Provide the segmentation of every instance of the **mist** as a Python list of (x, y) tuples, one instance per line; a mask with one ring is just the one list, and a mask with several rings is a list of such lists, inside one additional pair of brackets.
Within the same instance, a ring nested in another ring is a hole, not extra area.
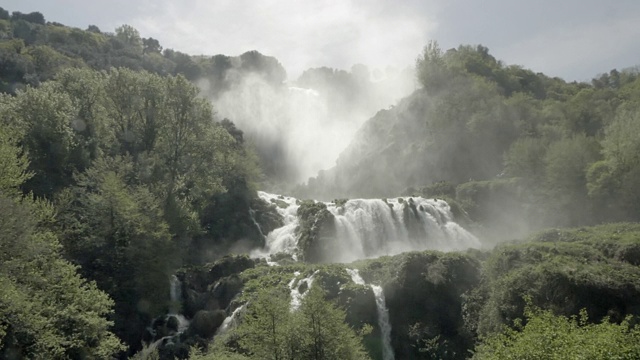
[(352, 67), (350, 71), (326, 68), (307, 69), (297, 80), (273, 81), (267, 74), (256, 71), (238, 71), (244, 67), (243, 56), (224, 74), (224, 90), (212, 90), (220, 85), (205, 78), (197, 82), (211, 100), (219, 119), (228, 118), (244, 131), (247, 142), (253, 145), (260, 159), (266, 178), (264, 185), (267, 190), (286, 190), (295, 185), (304, 183), (319, 172), (335, 166), (337, 158), (347, 146), (360, 126), (380, 109), (391, 107), (400, 99), (413, 91), (416, 85), (414, 71), (409, 68), (400, 70), (392, 67), (370, 71), (365, 65), (359, 64)]

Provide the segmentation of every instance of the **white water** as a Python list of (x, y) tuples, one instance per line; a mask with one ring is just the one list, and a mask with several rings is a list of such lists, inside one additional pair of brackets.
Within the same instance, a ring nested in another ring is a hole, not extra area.
[(244, 308), (246, 304), (243, 304), (234, 310), (231, 315), (227, 316), (221, 325), (216, 331), (216, 336), (223, 335), (228, 332), (229, 329), (236, 326), (238, 321), (237, 319), (240, 313)]
[(272, 231), (266, 236), (266, 245), (264, 250), (257, 250), (252, 252), (252, 256), (261, 257), (282, 252), (290, 254), (296, 259), (296, 255), (297, 239), (295, 235), (295, 230), (298, 224), (297, 210), (299, 206), (295, 198), (282, 196), (259, 191), (258, 194), (260, 198), (270, 204), (278, 203), (282, 204), (286, 204), (286, 207), (276, 206), (276, 210), (282, 217), (285, 225)]
[[(300, 275), (300, 272), (296, 271), (293, 278), (288, 285), (290, 289), (291, 293), (291, 300), (290, 309), (293, 311), (297, 310), (300, 306), (303, 298), (307, 294), (313, 283), (314, 277), (318, 272), (317, 269), (313, 274), (296, 282), (298, 276)], [(308, 289), (302, 293), (299, 290), (302, 283), (306, 283)]]
[(180, 305), (182, 301), (182, 285), (179, 279), (174, 275), (172, 275), (171, 280), (170, 286), (170, 290), (171, 308), (169, 314), (167, 315), (167, 319), (172, 316), (176, 318), (178, 322), (178, 334), (182, 333), (189, 328), (190, 322), (186, 317), (178, 312), (180, 309)]
[[(415, 197), (404, 197), (386, 200), (376, 199), (358, 199), (348, 200), (342, 207), (332, 203), (325, 203), (329, 211), (334, 215), (337, 240), (337, 246), (330, 256), (332, 262), (341, 262), (345, 263), (360, 259), (377, 257), (385, 255), (392, 255), (407, 251), (424, 250), (454, 251), (480, 247), (480, 242), (476, 237), (454, 222), (449, 205), (444, 200)], [(277, 206), (277, 211), (283, 216), (285, 225), (267, 234), (266, 247), (263, 251), (254, 252), (253, 256), (263, 256), (280, 252), (296, 255), (297, 241), (295, 230), (298, 224), (297, 212), (298, 206), (296, 199), (258, 191), (259, 196), (269, 203), (278, 202), (286, 207)]]
[(391, 326), (389, 320), (388, 310), (386, 306), (385, 298), (384, 293), (382, 287), (372, 284), (371, 287), (374, 293), (375, 297), (378, 316), (378, 322), (381, 332), (382, 337), (383, 353), (383, 360), (394, 360), (394, 355), (393, 350), (391, 346), (391, 341), (390, 337), (391, 331)]
[[(378, 324), (381, 332), (383, 353), (383, 360), (394, 360), (394, 355), (390, 337), (391, 331), (391, 326), (390, 322), (384, 294), (382, 287), (372, 284), (370, 285), (375, 297), (378, 319)], [(359, 285), (366, 285), (365, 281), (360, 277), (358, 269), (346, 269), (347, 273), (351, 276), (353, 282)]]

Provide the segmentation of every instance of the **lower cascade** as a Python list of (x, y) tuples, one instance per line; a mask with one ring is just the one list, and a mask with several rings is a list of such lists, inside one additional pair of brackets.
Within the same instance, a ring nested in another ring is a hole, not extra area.
[[(371, 284), (370, 286), (375, 296), (376, 307), (377, 309), (378, 323), (381, 333), (382, 340), (383, 360), (394, 360), (394, 356), (393, 349), (391, 345), (391, 326), (390, 322), (384, 294), (382, 287), (377, 285)], [(367, 285), (359, 274), (358, 270), (354, 269), (346, 269), (347, 273), (351, 276), (353, 282), (360, 285)]]
[(253, 253), (258, 256), (280, 253), (289, 253), (295, 258), (307, 249), (300, 249), (300, 228), (303, 223), (311, 223), (304, 246), (320, 249), (319, 262), (350, 262), (355, 260), (396, 254), (408, 251), (432, 250), (449, 251), (479, 248), (481, 244), (477, 238), (454, 221), (450, 207), (446, 201), (439, 199), (428, 199), (420, 197), (402, 197), (391, 199), (357, 199), (328, 202), (311, 202), (314, 206), (312, 211), (305, 211), (305, 215), (315, 214), (316, 218), (304, 222), (299, 215), (301, 206), (310, 201), (301, 201), (294, 198), (259, 191), (258, 194), (262, 200), (274, 205), (284, 221), (284, 226), (267, 233), (265, 251)]
[(220, 327), (217, 329), (216, 334), (218, 336), (226, 334), (229, 330), (231, 328), (235, 327), (237, 324), (239, 314), (241, 313), (246, 305), (245, 303), (234, 310), (230, 315), (226, 317)]

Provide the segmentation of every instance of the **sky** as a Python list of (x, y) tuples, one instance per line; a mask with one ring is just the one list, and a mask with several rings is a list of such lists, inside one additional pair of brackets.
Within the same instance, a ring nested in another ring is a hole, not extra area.
[(497, 59), (570, 81), (587, 81), (603, 72), (640, 65), (640, 1), (634, 0), (338, 0), (109, 0), (2, 0), (0, 6), (9, 11), (41, 11), (47, 20), (85, 29), (89, 25), (96, 25), (103, 31), (111, 32), (123, 23), (137, 28), (143, 37), (152, 37), (159, 40), (162, 46), (195, 55), (237, 55), (250, 50), (257, 50), (264, 54), (274, 56), (284, 65), (292, 81), (306, 68), (325, 66), (349, 70), (353, 64), (362, 63), (371, 69), (402, 68), (413, 65), (424, 46), (431, 40), (436, 40), (444, 50), (463, 44), (484, 44)]

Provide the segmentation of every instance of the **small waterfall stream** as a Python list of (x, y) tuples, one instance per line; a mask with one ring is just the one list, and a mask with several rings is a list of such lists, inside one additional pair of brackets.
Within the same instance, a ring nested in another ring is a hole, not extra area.
[[(383, 360), (394, 360), (394, 356), (393, 349), (391, 345), (391, 326), (390, 322), (384, 294), (382, 287), (377, 285), (372, 284), (370, 285), (375, 297), (378, 319), (378, 323), (381, 333), (382, 340)], [(357, 269), (346, 269), (347, 273), (351, 276), (353, 282), (359, 285), (366, 285), (365, 281), (361, 277)]]
[(228, 332), (229, 329), (234, 327), (237, 325), (238, 317), (239, 315), (246, 305), (245, 303), (234, 310), (230, 315), (225, 318), (223, 322), (217, 330), (215, 335), (218, 336), (223, 335)]
[(172, 316), (176, 318), (178, 322), (178, 334), (182, 333), (188, 329), (190, 322), (185, 316), (179, 313), (181, 309), (182, 297), (182, 284), (178, 278), (173, 274), (171, 278), (170, 289), (170, 298), (171, 302), (169, 314), (167, 315), (167, 319)]
[[(311, 287), (313, 283), (314, 277), (318, 272), (318, 269), (314, 273), (307, 277), (296, 281), (298, 276), (300, 275), (300, 272), (296, 271), (293, 278), (288, 285), (291, 291), (291, 306), (290, 304), (291, 311), (295, 311), (300, 307), (302, 299), (303, 299), (307, 292)], [(300, 288), (303, 283), (306, 284), (306, 290), (301, 293)]]
[(375, 297), (378, 316), (378, 322), (381, 332), (382, 336), (383, 352), (383, 360), (394, 360), (394, 356), (393, 349), (391, 345), (391, 327), (389, 319), (388, 310), (386, 306), (385, 298), (384, 293), (382, 287), (372, 284), (371, 287), (374, 293)]

